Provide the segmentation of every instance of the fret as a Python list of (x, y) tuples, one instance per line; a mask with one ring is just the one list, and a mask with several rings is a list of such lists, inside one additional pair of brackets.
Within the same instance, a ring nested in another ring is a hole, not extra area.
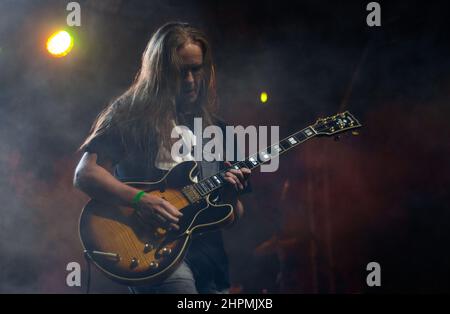
[(270, 155), (273, 157), (278, 155), (285, 150), (278, 144), (276, 144), (269, 147)]
[(259, 162), (256, 156), (254, 154), (252, 157), (251, 155), (248, 159), (248, 161), (249, 161), (251, 165), (251, 169), (252, 169), (258, 166), (259, 164)]
[(215, 189), (215, 185), (214, 185), (213, 181), (210, 180), (210, 178), (208, 178), (204, 180), (211, 190)]
[(296, 135), (293, 135), (291, 136), (286, 139), (291, 146), (297, 145), (299, 142), (299, 140), (294, 136)]
[(242, 167), (239, 166), (239, 163), (232, 165), (231, 169), (232, 168), (238, 170)]
[(314, 136), (315, 134), (314, 130), (310, 127), (306, 128), (305, 129), (294, 134), (296, 138), (297, 138), (299, 142), (302, 142), (307, 139)]
[(286, 139), (282, 139), (284, 140), (280, 141), (280, 143), (286, 150), (290, 148), (291, 148), (292, 144)]
[(207, 194), (207, 193), (200, 184), (199, 185), (198, 183), (194, 185), (199, 193), (203, 196)]
[(225, 175), (226, 171), (223, 171), (219, 173), (219, 176), (223, 179), (221, 180), (225, 180)]
[(263, 151), (259, 153), (259, 158), (262, 164), (263, 163), (267, 161), (270, 160), (270, 156), (267, 151)]
[(214, 175), (213, 178), (213, 179), (218, 185), (219, 186), (223, 183), (220, 179), (218, 175)]
[(238, 162), (239, 167), (242, 168), (248, 168), (248, 166), (245, 160)]
[(234, 165), (233, 168), (238, 169), (245, 168), (249, 168), (249, 166), (253, 167), (253, 163), (252, 165), (248, 160), (245, 160), (241, 161)]
[(210, 190), (207, 184), (203, 181), (202, 181), (199, 183), (202, 188), (204, 189), (205, 193), (209, 193), (210, 191)]
[(279, 153), (283, 152), (288, 149), (285, 145), (284, 147), (281, 141), (277, 144), (272, 146), (276, 146), (278, 147), (277, 150), (279, 150)]
[(310, 137), (314, 135), (315, 134), (314, 130), (310, 127), (306, 128), (303, 132), (307, 137)]
[(214, 190), (222, 186), (224, 179), (224, 173), (221, 173), (205, 179), (197, 184), (198, 189), (201, 194), (204, 195), (208, 194)]
[(216, 189), (220, 184), (219, 185), (213, 177), (211, 177), (207, 179), (208, 180), (209, 180), (210, 184), (211, 182), (214, 188), (212, 189)]
[(301, 131), (301, 132), (295, 134), (296, 137), (299, 142), (301, 142), (308, 138), (308, 136), (303, 132), (305, 131)]
[(253, 168), (253, 165), (250, 161), (246, 160), (242, 162), (244, 163), (242, 164), (244, 164), (246, 168), (251, 169)]
[(316, 134), (312, 128), (308, 127), (303, 130), (292, 135), (280, 141), (279, 145), (282, 150), (279, 152), (282, 152), (291, 148), (299, 144), (309, 138), (314, 136)]
[[(236, 169), (238, 170), (245, 167), (251, 169), (253, 169), (275, 157), (306, 140), (309, 138), (314, 137), (317, 133), (312, 127), (308, 127), (285, 138), (278, 143), (271, 146), (266, 149), (248, 157), (247, 159), (235, 163), (228, 169)], [(213, 191), (223, 186), (226, 181), (225, 176), (227, 169), (220, 172), (210, 177), (205, 179), (194, 185), (199, 193), (203, 196), (210, 194)]]

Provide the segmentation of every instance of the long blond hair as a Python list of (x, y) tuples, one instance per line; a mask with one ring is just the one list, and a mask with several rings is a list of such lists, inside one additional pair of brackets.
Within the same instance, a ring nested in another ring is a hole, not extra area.
[[(172, 22), (164, 25), (155, 32), (149, 41), (142, 57), (142, 65), (133, 83), (128, 90), (106, 107), (98, 116), (94, 122), (89, 134), (81, 146), (81, 150), (88, 146), (94, 139), (108, 132), (113, 132), (119, 135), (126, 152), (136, 148), (148, 155), (153, 159), (156, 155), (158, 147), (162, 146), (170, 151), (171, 140), (170, 135), (173, 126), (172, 121), (177, 121), (176, 96), (180, 88), (180, 61), (176, 50), (188, 42), (193, 42), (201, 47), (203, 54), (202, 76), (198, 100), (198, 115), (203, 118), (203, 125), (212, 124), (212, 114), (217, 109), (215, 78), (214, 68), (209, 44), (204, 34), (186, 23)], [(150, 146), (153, 151), (148, 151)]]

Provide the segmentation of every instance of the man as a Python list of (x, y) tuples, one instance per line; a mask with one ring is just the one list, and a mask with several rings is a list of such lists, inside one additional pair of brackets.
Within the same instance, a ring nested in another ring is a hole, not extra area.
[[(181, 160), (174, 160), (170, 154), (173, 141), (171, 133), (174, 126), (184, 125), (192, 129), (194, 117), (201, 118), (204, 126), (220, 123), (213, 114), (216, 107), (215, 76), (209, 44), (202, 32), (184, 23), (168, 23), (157, 30), (150, 40), (143, 55), (141, 68), (133, 84), (126, 92), (113, 102), (97, 117), (89, 135), (81, 147), (84, 152), (75, 172), (74, 184), (92, 198), (111, 203), (130, 206), (139, 190), (124, 184), (120, 181), (154, 181)], [(222, 235), (220, 231), (214, 231), (199, 236), (193, 240), (184, 261), (173, 274), (160, 284), (146, 287), (130, 287), (132, 291), (138, 293), (204, 293), (227, 292), (229, 286), (227, 257), (224, 250)], [(158, 197), (146, 194), (139, 200), (139, 206), (150, 218), (177, 228), (181, 213), (168, 202)], [(235, 216), (240, 217), (244, 209), (237, 195), (247, 189), (250, 170), (244, 168), (240, 170), (230, 169), (226, 174), (226, 179), (229, 184), (221, 193), (218, 202), (234, 204)], [(206, 177), (218, 172), (221, 167), (229, 167), (230, 163), (201, 161), (200, 165), (199, 178)]]

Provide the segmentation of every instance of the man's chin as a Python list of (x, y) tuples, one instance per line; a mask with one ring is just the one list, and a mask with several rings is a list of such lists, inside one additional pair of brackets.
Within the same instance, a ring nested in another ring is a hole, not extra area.
[(181, 98), (179, 103), (186, 109), (193, 109), (193, 106), (195, 106), (197, 102), (198, 98), (197, 95), (192, 95), (194, 96), (185, 97)]
[(196, 95), (191, 97), (190, 97), (188, 101), (190, 104), (193, 104), (197, 102), (198, 97)]
[(183, 102), (187, 104), (194, 104), (197, 100), (197, 94), (189, 94), (184, 97), (183, 98)]

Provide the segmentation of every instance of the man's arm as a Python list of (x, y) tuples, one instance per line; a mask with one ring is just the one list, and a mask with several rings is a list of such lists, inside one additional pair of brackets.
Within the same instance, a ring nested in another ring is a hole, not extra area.
[(113, 175), (113, 168), (112, 161), (106, 158), (99, 159), (96, 153), (85, 152), (76, 168), (73, 182), (74, 186), (78, 188), (94, 199), (117, 205), (131, 206), (133, 198), (139, 191), (139, 190), (123, 183), (116, 179)]
[(243, 215), (244, 211), (244, 207), (242, 202), (238, 199), (235, 206), (234, 205), (234, 210), (236, 217), (235, 217), (238, 221)]
[[(118, 205), (129, 206), (133, 206), (133, 199), (140, 190), (132, 187), (121, 182), (113, 176), (113, 164), (111, 160), (107, 158), (98, 158), (98, 154), (86, 152), (81, 159), (76, 168), (74, 178), (74, 186), (80, 189), (92, 198), (111, 204)], [(162, 223), (171, 224), (173, 227), (178, 228), (177, 223), (182, 215), (174, 206), (162, 198), (145, 193), (139, 202), (139, 207), (145, 210), (144, 212), (151, 218), (155, 218)]]

